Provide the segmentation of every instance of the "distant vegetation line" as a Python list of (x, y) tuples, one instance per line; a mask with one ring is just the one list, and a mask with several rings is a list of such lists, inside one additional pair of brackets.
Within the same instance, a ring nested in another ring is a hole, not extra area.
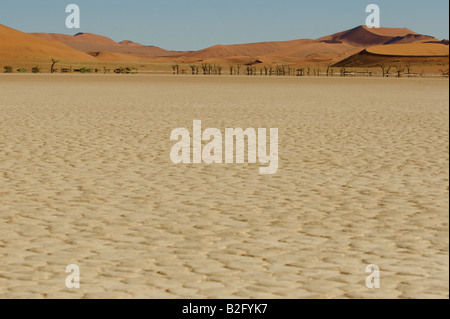
[[(211, 64), (207, 63), (183, 65), (177, 64), (172, 64), (171, 68), (173, 75), (184, 75), (188, 74), (195, 75), (242, 75), (253, 76), (257, 75), (264, 76), (337, 76), (345, 77), (348, 76), (378, 76), (387, 77), (394, 76), (399, 77), (406, 76), (410, 77), (417, 76), (425, 76), (424, 71), (418, 72), (412, 72), (413, 68), (412, 64), (407, 62), (403, 64), (382, 64), (378, 66), (381, 72), (374, 72), (372, 68), (366, 68), (362, 71), (349, 68), (343, 65), (329, 63), (324, 66), (319, 65), (294, 67), (289, 65), (265, 65), (259, 68), (254, 64), (250, 65), (230, 64), (226, 67), (219, 64)], [(50, 73), (79, 73), (83, 74), (90, 73), (97, 73), (136, 74), (140, 71), (134, 67), (120, 67), (113, 69), (109, 69), (105, 67), (102, 69), (89, 67), (73, 68), (73, 67), (57, 69), (56, 66), (60, 61), (52, 57), (51, 62)], [(16, 73), (41, 73), (41, 67), (38, 64), (29, 70), (22, 67), (16, 69)], [(440, 69), (441, 76), (449, 77), (449, 69), (447, 64), (447, 68)], [(14, 68), (11, 66), (3, 66), (4, 73), (14, 73)]]

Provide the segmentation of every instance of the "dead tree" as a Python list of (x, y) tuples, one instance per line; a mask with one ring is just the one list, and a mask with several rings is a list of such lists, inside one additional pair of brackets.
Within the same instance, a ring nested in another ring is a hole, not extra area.
[(330, 69), (332, 74), (332, 70), (331, 65), (333, 64), (329, 63), (327, 65), (326, 75), (329, 76), (330, 76)]
[(275, 69), (276, 71), (276, 75), (279, 76), (284, 76), (286, 74), (286, 70), (284, 65), (280, 66), (281, 65), (277, 65)]
[(202, 63), (201, 68), (202, 66), (203, 74), (206, 75), (207, 75), (208, 69), (208, 65), (206, 63)]
[(196, 65), (192, 64), (190, 66), (192, 74), (193, 75), (195, 75), (196, 67)]
[(445, 70), (440, 69), (439, 71), (440, 71), (443, 77), (449, 77), (449, 69)]
[(221, 75), (219, 74), (221, 71), (221, 67), (218, 65), (214, 64), (213, 67), (213, 74), (216, 75)]
[(173, 74), (177, 74), (178, 76), (179, 72), (179, 65), (177, 64), (173, 64), (172, 66)]
[(386, 76), (388, 77), (390, 74), (391, 66), (380, 65), (382, 66), (380, 66), (382, 70), (383, 77), (387, 77)]
[(231, 75), (233, 75), (234, 66), (230, 64), (229, 66), (230, 74)]
[(275, 67), (275, 74), (277, 77), (280, 73), (280, 68), (277, 64)]
[(51, 73), (54, 73), (55, 71), (54, 66), (56, 66), (54, 65), (60, 61), (58, 60), (53, 58), (51, 59), (52, 63), (51, 68)]
[(315, 70), (315, 74), (317, 74), (317, 76), (320, 76), (320, 72), (321, 72), (320, 66), (318, 66)]
[(411, 75), (411, 70), (412, 68), (410, 63), (407, 63), (406, 62), (405, 67), (407, 71), (408, 76)]
[(397, 77), (401, 77), (401, 75), (404, 71), (405, 68), (401, 66), (396, 65), (395, 67), (396, 69)]

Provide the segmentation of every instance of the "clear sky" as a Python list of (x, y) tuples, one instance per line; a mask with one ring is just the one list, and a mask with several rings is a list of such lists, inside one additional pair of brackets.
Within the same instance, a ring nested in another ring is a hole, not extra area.
[[(319, 0), (311, 1), (289, 0), (128, 0), (0, 0), (0, 23), (25, 32), (42, 32), (72, 34), (80, 32), (89, 32), (107, 36), (116, 41), (130, 40), (147, 45), (153, 45), (172, 50), (197, 50), (217, 44), (231, 44), (268, 41), (277, 41), (320, 37), (355, 27), (364, 24), (367, 16), (365, 9), (368, 4), (374, 3), (381, 7), (381, 27), (407, 27), (416, 32), (434, 36), (440, 39), (449, 39), (449, 0)], [(67, 29), (65, 25), (66, 16), (65, 7), (72, 3), (79, 5), (81, 12), (81, 29)]]

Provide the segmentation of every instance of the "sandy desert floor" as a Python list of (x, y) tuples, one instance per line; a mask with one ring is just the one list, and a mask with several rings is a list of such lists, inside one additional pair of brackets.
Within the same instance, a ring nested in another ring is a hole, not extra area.
[[(414, 298), (449, 298), (449, 108), (449, 81), (443, 79), (297, 78), (83, 75), (0, 75), (0, 298)], [(191, 128), (193, 119), (202, 120), (203, 127), (279, 128), (279, 169), (276, 175), (259, 175), (258, 165), (175, 165), (170, 160), (170, 132), (177, 127)], [(381, 289), (366, 289), (366, 267), (375, 263), (381, 268)], [(65, 288), (68, 264), (78, 264), (81, 271), (81, 289)]]

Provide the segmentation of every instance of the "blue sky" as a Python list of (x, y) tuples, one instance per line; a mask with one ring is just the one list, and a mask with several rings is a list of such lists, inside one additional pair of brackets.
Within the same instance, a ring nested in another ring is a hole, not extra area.
[[(321, 0), (311, 1), (289, 0), (158, 0), (129, 0), (125, 1), (109, 0), (0, 0), (0, 23), (25, 32), (44, 32), (72, 34), (79, 32), (89, 32), (107, 36), (116, 41), (129, 40), (148, 45), (153, 45), (172, 50), (197, 50), (217, 44), (230, 44), (269, 41), (278, 41), (305, 38), (316, 38), (355, 27), (365, 23), (367, 15), (364, 10), (369, 3), (379, 4), (381, 11), (381, 27), (407, 27), (417, 32), (441, 38), (449, 39), (449, 0), (430, 0), (426, 1), (412, 0)], [(67, 29), (65, 25), (66, 14), (65, 7), (72, 3), (79, 5), (81, 12), (81, 29)]]

